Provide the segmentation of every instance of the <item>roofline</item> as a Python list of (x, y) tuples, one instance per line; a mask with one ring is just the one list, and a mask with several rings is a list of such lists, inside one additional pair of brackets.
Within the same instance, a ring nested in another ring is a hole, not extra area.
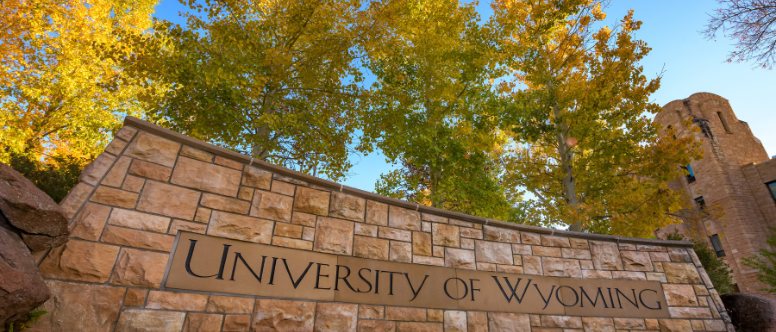
[(318, 186), (375, 201), (425, 213), (474, 223), (542, 234), (565, 236), (589, 240), (604, 241), (641, 245), (649, 245), (673, 247), (692, 247), (694, 242), (686, 241), (678, 241), (655, 239), (645, 239), (560, 230), (507, 222), (479, 217), (418, 204), (384, 196), (347, 186), (331, 181), (319, 178), (260, 160), (192, 138), (176, 132), (128, 115), (124, 120), (124, 125), (133, 127), (213, 154), (249, 165), (256, 164), (263, 168), (282, 175), (298, 179)]

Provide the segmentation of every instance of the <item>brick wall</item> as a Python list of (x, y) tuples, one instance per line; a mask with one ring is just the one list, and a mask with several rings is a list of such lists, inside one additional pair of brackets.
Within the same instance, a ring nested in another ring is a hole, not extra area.
[[(625, 238), (552, 230), (473, 217), (371, 194), (274, 166), (185, 137), (135, 119), (129, 119), (100, 157), (85, 169), (78, 184), (61, 204), (70, 219), (71, 239), (66, 245), (35, 255), (53, 297), (42, 307), (49, 312), (30, 331), (489, 331), (732, 331), (721, 301), (688, 243)], [(164, 289), (162, 283), (176, 234), (180, 230), (282, 247), (387, 261), (485, 271), (586, 279), (652, 280), (662, 283), (671, 319), (657, 319), (564, 316), (383, 306), (220, 294)]]

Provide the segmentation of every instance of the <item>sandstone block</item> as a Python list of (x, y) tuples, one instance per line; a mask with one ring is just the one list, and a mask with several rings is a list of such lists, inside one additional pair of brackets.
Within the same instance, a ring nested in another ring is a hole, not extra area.
[(236, 197), (240, 185), (241, 173), (240, 171), (225, 167), (207, 163), (184, 157), (180, 157), (173, 172), (170, 182), (181, 186), (231, 197)]
[(610, 271), (588, 270), (582, 270), (582, 274), (583, 278), (588, 279), (612, 279), (612, 272)]
[(354, 245), (354, 256), (358, 257), (381, 260), (389, 260), (389, 240), (385, 240), (376, 238), (360, 236), (355, 236)]
[(223, 319), (223, 315), (214, 314), (192, 313), (188, 313), (186, 318), (182, 332), (220, 332)]
[(447, 218), (429, 214), (425, 213), (422, 213), (421, 218), (421, 220), (426, 221), (438, 223), (448, 223), (448, 219)]
[(365, 211), (366, 207), (366, 200), (362, 198), (338, 192), (333, 192), (331, 196), (331, 205), (329, 211), (329, 215), (332, 216), (355, 221), (364, 222)]
[(99, 186), (90, 199), (91, 201), (108, 205), (127, 208), (134, 208), (138, 198), (138, 194), (131, 192), (121, 190), (103, 186)]
[(528, 314), (506, 313), (488, 313), (489, 329), (490, 332), (514, 332), (531, 331), (530, 319)]
[(483, 238), (483, 234), (482, 230), (471, 228), (467, 228), (463, 227), (459, 229), (461, 236), (461, 237), (466, 238), (477, 239), (481, 239)]
[(210, 225), (207, 232), (208, 235), (218, 236), (251, 242), (267, 244), (271, 242), (273, 226), (274, 222), (266, 220), (218, 211), (214, 211), (211, 216)]
[(532, 249), (533, 255), (537, 256), (550, 257), (562, 257), (562, 255), (561, 248), (555, 247), (533, 246), (532, 245)]
[(454, 268), (458, 268), (474, 270), (476, 269), (475, 260), (475, 252), (472, 250), (457, 249), (451, 248), (445, 248), (445, 266)]
[(161, 291), (155, 291), (153, 290), (149, 292), (146, 308), (153, 309), (179, 310), (182, 311), (204, 311), (207, 304), (208, 295), (189, 293), (181, 293)]
[(522, 256), (524, 273), (530, 275), (543, 275), (542, 262), (541, 258), (536, 256)]
[(569, 248), (570, 246), (570, 242), (568, 238), (555, 236), (541, 235), (541, 238), (542, 246), (559, 247)]
[(701, 280), (694, 265), (691, 263), (672, 263), (664, 262), (662, 265), (669, 283), (697, 284), (701, 283)]
[(612, 278), (614, 279), (625, 280), (637, 280), (644, 281), (646, 280), (646, 276), (644, 272), (619, 271), (612, 271)]
[(124, 296), (125, 289), (121, 287), (114, 287), (102, 285), (86, 284), (47, 280), (46, 284), (51, 292), (51, 300), (47, 301), (40, 309), (48, 312), (35, 323), (32, 328), (24, 331), (36, 332), (63, 331), (81, 331), (110, 332), (114, 330), (114, 325), (121, 309), (121, 301)]
[(296, 187), (295, 185), (289, 183), (278, 181), (273, 181), (271, 187), (271, 192), (288, 196), (294, 196)]
[(127, 142), (120, 139), (114, 139), (106, 146), (105, 151), (114, 155), (120, 155), (123, 150), (127, 145), (128, 144)]
[(141, 195), (136, 210), (154, 213), (185, 220), (192, 220), (196, 212), (198, 203), (200, 196), (199, 192), (167, 184), (150, 181), (147, 182)]
[(214, 155), (210, 153), (188, 146), (184, 145), (181, 149), (180, 154), (182, 156), (187, 157), (205, 162), (209, 163), (213, 161)]
[(120, 315), (115, 332), (122, 332), (149, 331), (159, 332), (180, 332), (184, 326), (185, 312), (162, 311), (135, 309), (125, 309)]
[(648, 272), (646, 272), (646, 276), (647, 280), (652, 281), (658, 281), (662, 283), (667, 283), (667, 280), (664, 273)]
[(71, 237), (76, 238), (93, 241), (99, 240), (100, 235), (111, 211), (111, 207), (91, 203), (87, 203), (70, 225)]
[(519, 274), (523, 274), (524, 270), (522, 266), (506, 265), (497, 265), (496, 271), (499, 272), (508, 273)]
[(94, 189), (94, 187), (84, 183), (78, 183), (59, 204), (65, 214), (66, 219), (68, 220), (74, 217), (83, 204), (87, 200)]
[(532, 247), (531, 245), (513, 244), (512, 246), (512, 250), (514, 255), (533, 255), (532, 251)]
[(569, 238), (569, 240), (571, 248), (584, 249), (589, 249), (589, 245), (588, 241), (583, 239)]
[(107, 174), (102, 180), (100, 184), (113, 187), (122, 187), (122, 184), (125, 180), (126, 174), (130, 166), (132, 159), (125, 156), (121, 156), (118, 160), (111, 168), (107, 173)]
[(312, 250), (313, 246), (313, 242), (311, 241), (281, 237), (273, 237), (272, 245), (290, 248), (306, 250)]
[(622, 251), (621, 253), (623, 265), (625, 270), (632, 271), (653, 271), (653, 266), (648, 252), (630, 251)]
[(309, 227), (304, 227), (303, 232), (302, 239), (308, 241), (314, 241), (315, 232), (315, 228)]
[(705, 330), (708, 331), (726, 331), (726, 329), (725, 322), (721, 320), (704, 320)]
[(468, 332), (488, 332), (488, 320), (487, 313), (483, 312), (467, 312), (467, 324)]
[(144, 306), (146, 298), (148, 291), (143, 289), (129, 288), (125, 294), (123, 306)]
[(153, 215), (125, 209), (114, 208), (111, 212), (110, 216), (108, 220), (108, 224), (144, 230), (146, 230), (163, 233), (166, 232), (170, 223), (170, 218)]
[(358, 325), (358, 332), (394, 332), (396, 327), (395, 328), (396, 323), (392, 321), (365, 320), (359, 320)]
[(247, 214), (251, 206), (250, 202), (247, 202), (237, 199), (205, 193), (201, 197), (200, 205), (208, 208), (230, 212), (238, 214)]
[(521, 243), (525, 244), (534, 245), (541, 245), (541, 238), (539, 234), (523, 232), (521, 232)]
[(338, 219), (321, 217), (318, 220), (315, 239), (314, 250), (320, 252), (347, 255), (352, 255), (352, 248), (354, 233), (354, 222)]
[(262, 218), (286, 222), (290, 222), (292, 212), (291, 212), (294, 199), (290, 197), (268, 192), (260, 191), (257, 190), (254, 195), (250, 211), (250, 215)]
[(467, 315), (465, 311), (453, 311), (449, 310), (444, 312), (444, 332), (467, 332)]
[(396, 324), (397, 328), (397, 332), (443, 332), (443, 323), (413, 322), (400, 322)]
[(133, 249), (124, 248), (122, 249), (113, 271), (111, 279), (112, 284), (156, 289), (160, 287), (166, 267), (169, 254), (150, 252)]
[(511, 245), (507, 243), (502, 243), (482, 241), (475, 241), (475, 247), (476, 261), (478, 262), (502, 264), (512, 265), (513, 261)]
[(378, 234), (379, 237), (394, 240), (410, 242), (412, 237), (412, 232), (393, 228), (383, 227), (379, 227)]
[(190, 222), (179, 220), (174, 220), (171, 225), (168, 234), (177, 235), (178, 231), (186, 231), (201, 234), (205, 234), (207, 229), (207, 225), (205, 224)]
[(252, 201), (253, 195), (255, 190), (253, 188), (245, 187), (241, 187), (238, 192), (238, 197), (240, 200), (251, 201)]
[(119, 251), (119, 247), (97, 243), (72, 240), (64, 245), (53, 249), (40, 265), (40, 270), (44, 277), (49, 278), (103, 283), (108, 280), (115, 261)]
[(360, 305), (359, 310), (358, 319), (383, 319), (384, 315), (384, 306), (366, 305)]
[(106, 153), (101, 153), (98, 157), (84, 168), (81, 172), (78, 179), (80, 182), (84, 182), (94, 186), (98, 184), (100, 180), (108, 171), (116, 160), (116, 157), (110, 154)]
[(213, 210), (201, 207), (198, 207), (196, 211), (196, 215), (195, 216), (194, 221), (201, 223), (208, 223), (210, 219), (212, 211)]
[(251, 322), (251, 316), (247, 315), (226, 315), (223, 327), (221, 332), (248, 332), (250, 328)]
[(124, 155), (169, 167), (173, 167), (175, 163), (181, 144), (170, 140), (153, 135), (141, 131), (125, 151)]
[(582, 319), (579, 317), (566, 316), (548, 315), (541, 315), (541, 323), (543, 327), (566, 328), (583, 328)]
[(657, 319), (645, 319), (645, 324), (646, 322), (647, 329), (654, 330), (658, 330), (660, 327), (659, 323)]
[(241, 183), (245, 186), (259, 188), (259, 189), (270, 190), (271, 188), (272, 173), (252, 166), (247, 166), (244, 170)]
[(297, 238), (297, 239), (302, 237), (303, 230), (302, 226), (284, 223), (276, 223), (273, 235), (293, 238)]
[(595, 269), (600, 270), (622, 270), (622, 261), (620, 257), (620, 253), (616, 243), (595, 241), (591, 241), (589, 242)]
[(498, 227), (485, 226), (483, 227), (485, 240), (492, 241), (503, 242), (516, 243), (520, 243), (520, 232), (516, 230), (506, 229)]
[(427, 321), (434, 322), (443, 322), (444, 320), (443, 314), (443, 310), (435, 309), (427, 309)]
[(395, 262), (412, 263), (412, 253), (411, 255), (412, 248), (411, 243), (394, 241), (390, 241), (390, 251), (389, 260)]
[(590, 260), (592, 257), (590, 251), (585, 249), (562, 248), (562, 257), (565, 258), (570, 258), (584, 260)]
[(450, 219), (449, 222), (450, 224), (463, 227), (474, 228), (475, 224), (470, 222), (459, 220), (454, 219)]
[(666, 297), (666, 301), (669, 306), (698, 306), (698, 303), (694, 289), (695, 288), (691, 285), (663, 284), (664, 293)]
[(362, 223), (356, 223), (355, 226), (355, 234), (360, 235), (373, 237), (377, 237), (378, 235), (378, 226), (374, 225), (370, 225)]
[(175, 238), (174, 236), (143, 231), (113, 226), (107, 226), (105, 229), (101, 238), (101, 242), (110, 243), (119, 245), (152, 250), (170, 252), (172, 248)]
[(543, 257), (542, 260), (543, 271), (545, 276), (571, 277), (572, 278), (582, 278), (582, 273), (578, 260), (547, 257)]
[(445, 263), (443, 258), (426, 256), (414, 255), (413, 256), (413, 263), (417, 264), (428, 265), (440, 266), (444, 266)]
[[(276, 180), (290, 183), (306, 187), (310, 186), (309, 183), (289, 176), (285, 176), (280, 174), (273, 174), (273, 179)], [(321, 189), (326, 190), (326, 189), (320, 187), (317, 189)]]
[(238, 170), (242, 170), (244, 165), (241, 163), (233, 160), (227, 159), (216, 155), (214, 163), (218, 165), (225, 166), (234, 169)]
[(611, 318), (586, 317), (582, 317), (582, 324), (585, 332), (615, 332), (615, 327)]
[(419, 232), (413, 232), (412, 240), (413, 246), (413, 254), (416, 255), (432, 256), (432, 251), (431, 234), (427, 233)]
[(710, 309), (706, 307), (669, 307), (669, 311), (671, 318), (701, 319), (711, 319), (712, 315)]
[(293, 215), (292, 219), (292, 223), (301, 225), (309, 227), (315, 227), (316, 223), (316, 217), (315, 215), (299, 212), (294, 212)]
[(116, 137), (120, 138), (126, 141), (131, 141), (134, 136), (137, 132), (137, 129), (134, 128), (129, 126), (124, 126), (116, 133)]
[(432, 226), (433, 244), (435, 245), (451, 247), (460, 247), (460, 238), (459, 227), (450, 225), (434, 223)]
[(139, 160), (134, 160), (131, 165), (128, 172), (131, 174), (164, 182), (168, 181), (172, 172), (172, 168), (158, 165), (146, 162)]
[(461, 241), (461, 248), (464, 249), (468, 249), (473, 250), (474, 248), (474, 239), (461, 238), (460, 243)]
[(5, 322), (12, 322), (19, 319), (48, 300), (51, 295), (42, 278), (32, 254), (22, 240), (13, 232), (3, 227), (4, 219), (0, 212), (0, 326), (5, 326)]
[(251, 314), (253, 310), (254, 300), (253, 298), (238, 297), (211, 295), (208, 300), (206, 308), (207, 312), (227, 313), (240, 314)]
[(317, 303), (314, 332), (325, 332), (330, 331), (334, 332), (343, 331), (351, 331), (355, 332), (357, 327), (358, 304), (324, 303)]
[(662, 252), (649, 252), (649, 257), (652, 262), (670, 262), (671, 260), (668, 253)]
[(397, 307), (392, 307), (388, 306), (390, 307), (385, 307), (385, 320), (411, 321), (426, 321), (426, 316), (427, 314), (426, 309), (419, 308)]
[(589, 260), (580, 260), (580, 264), (582, 269), (585, 270), (591, 270), (595, 268), (591, 259), (587, 259)]
[(421, 224), (421, 230), (424, 232), (431, 233), (432, 231), (432, 223), (430, 222), (426, 222), (422, 221)]
[(388, 226), (388, 206), (389, 205), (373, 201), (367, 201), (366, 215), (365, 222), (369, 224), (384, 226)]
[(295, 211), (300, 211), (318, 215), (327, 216), (329, 205), (330, 193), (325, 191), (301, 187), (299, 187), (297, 191), (293, 209)]
[(389, 211), (388, 226), (408, 230), (420, 231), (421, 229), (420, 212), (414, 211), (394, 206), (390, 206)]
[(254, 308), (254, 317), (251, 325), (252, 331), (313, 331), (313, 326), (316, 304), (315, 302), (297, 301), (266, 299), (257, 299)]
[(140, 193), (145, 183), (145, 179), (139, 177), (128, 175), (125, 180), (121, 187), (122, 190), (138, 193)]
[(496, 272), (498, 267), (498, 265), (497, 264), (489, 263), (478, 263), (480, 262), (476, 263), (477, 267), (477, 270), (481, 271), (485, 271)]

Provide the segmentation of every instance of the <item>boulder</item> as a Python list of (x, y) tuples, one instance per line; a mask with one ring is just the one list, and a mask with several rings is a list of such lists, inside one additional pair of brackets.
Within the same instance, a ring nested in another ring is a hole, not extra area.
[(30, 181), (7, 165), (0, 163), (0, 209), (7, 219), (8, 223), (20, 231), (22, 239), (32, 251), (39, 251), (58, 246), (66, 242), (68, 238), (68, 221), (64, 212), (53, 199), (39, 189)]
[(736, 328), (736, 331), (745, 332), (776, 332), (776, 301), (767, 297), (760, 295), (737, 293), (725, 294), (720, 296), (730, 316), (732, 323)]
[(50, 297), (50, 293), (41, 276), (32, 255), (19, 236), (7, 228), (8, 226), (0, 212), (0, 330), (9, 322), (20, 320), (23, 316), (44, 303)]

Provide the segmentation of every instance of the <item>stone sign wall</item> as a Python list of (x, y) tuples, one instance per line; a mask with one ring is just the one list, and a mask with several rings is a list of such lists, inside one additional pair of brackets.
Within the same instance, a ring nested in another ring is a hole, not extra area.
[(422, 206), (365, 192), (275, 166), (180, 135), (133, 118), (129, 118), (102, 154), (81, 173), (80, 182), (61, 204), (70, 221), (71, 239), (64, 245), (36, 255), (39, 268), (53, 296), (42, 308), (48, 311), (31, 331), (493, 331), (733, 331), (721, 301), (688, 242), (636, 239), (561, 231), (495, 221)]

